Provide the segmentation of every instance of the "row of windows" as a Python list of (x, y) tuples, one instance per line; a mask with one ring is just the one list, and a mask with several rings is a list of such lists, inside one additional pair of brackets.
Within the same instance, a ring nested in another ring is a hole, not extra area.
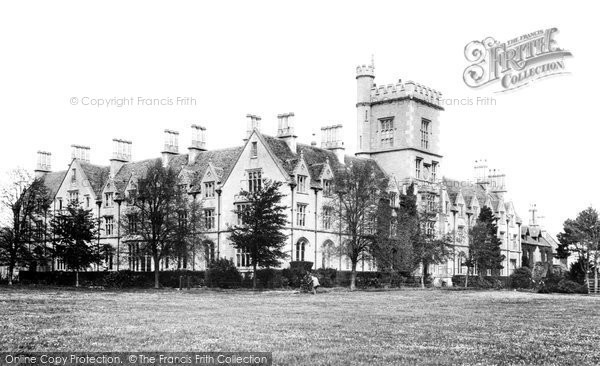
[[(393, 116), (388, 118), (384, 118), (379, 120), (380, 126), (380, 141), (382, 146), (394, 146), (394, 120)], [(425, 118), (421, 118), (420, 139), (420, 147), (424, 149), (429, 149), (430, 145), (431, 129), (431, 121)]]
[(418, 156), (415, 160), (415, 178), (419, 179), (423, 179), (431, 181), (435, 181), (437, 178), (437, 174), (438, 162), (434, 161), (430, 164), (423, 163), (423, 159)]

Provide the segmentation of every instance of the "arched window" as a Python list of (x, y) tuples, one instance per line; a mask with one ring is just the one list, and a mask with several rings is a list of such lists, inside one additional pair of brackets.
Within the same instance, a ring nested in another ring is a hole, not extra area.
[(323, 243), (322, 248), (322, 268), (332, 268), (332, 260), (334, 253), (333, 242), (329, 240), (328, 240)]
[(215, 246), (213, 242), (208, 240), (204, 242), (205, 255), (206, 265), (207, 269), (208, 267), (215, 259)]
[(295, 249), (295, 257), (296, 261), (304, 261), (305, 259), (305, 251), (307, 242), (306, 239), (302, 238), (297, 241)]

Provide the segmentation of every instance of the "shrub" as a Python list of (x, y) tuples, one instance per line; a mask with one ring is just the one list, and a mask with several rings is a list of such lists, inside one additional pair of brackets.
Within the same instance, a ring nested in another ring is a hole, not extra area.
[(511, 288), (529, 289), (534, 287), (534, 283), (532, 279), (532, 274), (531, 270), (527, 267), (522, 267), (517, 269), (510, 275), (509, 282)]
[(313, 264), (312, 262), (302, 261), (294, 261), (290, 263), (290, 267), (282, 270), (282, 276), (286, 278), (289, 285), (294, 288), (300, 287), (302, 280), (308, 271), (312, 268)]
[(264, 288), (279, 288), (283, 287), (283, 280), (282, 271), (270, 268), (263, 269), (257, 270), (257, 286)]
[(572, 281), (576, 282), (580, 284), (584, 284), (585, 280), (585, 271), (582, 270), (581, 261), (586, 260), (582, 257), (580, 258), (579, 258), (577, 262), (571, 264), (568, 274), (568, 278)]
[(579, 284), (573, 281), (567, 279), (563, 279), (558, 283), (557, 288), (558, 292), (565, 293), (587, 293), (587, 287), (584, 285)]
[(334, 287), (335, 285), (336, 280), (337, 276), (337, 270), (335, 269), (330, 268), (326, 268), (324, 269), (320, 269), (316, 270), (316, 274), (319, 280), (321, 286), (326, 287)]
[(205, 284), (209, 287), (234, 288), (241, 286), (242, 282), (242, 277), (232, 260), (221, 258), (211, 263), (208, 270), (206, 272)]

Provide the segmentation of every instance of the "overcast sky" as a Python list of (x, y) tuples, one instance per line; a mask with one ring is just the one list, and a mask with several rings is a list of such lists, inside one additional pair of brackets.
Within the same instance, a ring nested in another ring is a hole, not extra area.
[[(240, 144), (245, 128), (245, 114), (252, 113), (262, 116), (264, 133), (275, 133), (277, 113), (295, 112), (299, 139), (308, 143), (323, 124), (344, 123), (348, 152), (355, 151), (356, 64), (368, 63), (374, 53), (377, 85), (410, 79), (441, 91), (445, 98), (494, 97), (495, 106), (448, 106), (441, 116), (443, 175), (457, 179), (471, 179), (474, 159), (487, 158), (491, 167), (506, 171), (509, 193), (520, 215), (526, 220), (530, 203), (536, 202), (547, 227), (556, 235), (565, 220), (590, 205), (600, 206), (597, 182), (600, 175), (596, 161), (599, 131), (596, 107), (599, 55), (595, 12), (590, 5), (568, 5), (564, 2), (429, 2), (248, 2), (201, 2), (109, 1), (97, 2), (19, 1), (0, 4), (0, 119), (2, 128), (0, 171), (20, 166), (33, 170), (36, 150), (50, 150), (54, 171), (67, 168), (71, 144), (91, 145), (91, 161), (108, 165), (114, 137), (133, 140), (133, 159), (159, 156), (164, 128), (179, 130), (181, 151), (185, 152), (191, 137), (189, 125), (197, 122), (207, 127), (208, 147), (217, 148)], [(463, 53), (466, 43), (491, 36), (502, 42), (550, 26), (558, 28), (557, 44), (575, 55), (564, 62), (569, 75), (547, 78), (513, 92), (498, 94), (488, 88), (473, 90), (465, 85), (461, 76), (468, 65)], [(134, 105), (118, 108), (81, 105), (85, 98), (134, 98)], [(140, 98), (195, 98), (196, 105), (138, 106)]]

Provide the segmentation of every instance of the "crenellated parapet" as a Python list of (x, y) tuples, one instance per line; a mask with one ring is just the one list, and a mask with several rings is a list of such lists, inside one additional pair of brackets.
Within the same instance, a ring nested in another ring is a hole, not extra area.
[(356, 73), (357, 73), (356, 78), (364, 76), (375, 77), (375, 69), (374, 65), (359, 65), (361, 66), (357, 66)]
[(400, 79), (399, 82), (395, 84), (382, 85), (371, 88), (371, 102), (381, 102), (395, 99), (406, 98), (420, 100), (433, 105), (441, 107), (441, 103), (442, 93), (434, 89), (425, 86), (421, 84), (410, 81), (402, 82)]

